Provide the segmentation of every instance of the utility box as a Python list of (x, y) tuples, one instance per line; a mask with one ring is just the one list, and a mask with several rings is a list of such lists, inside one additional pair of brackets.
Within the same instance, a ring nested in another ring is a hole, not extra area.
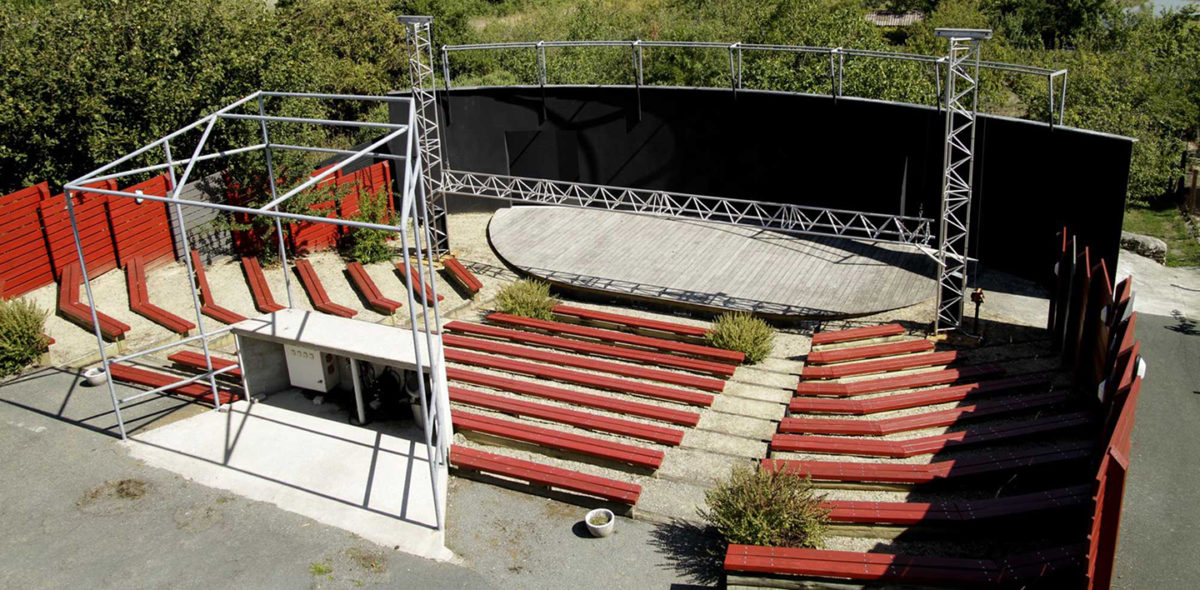
[(337, 369), (336, 359), (334, 355), (309, 348), (291, 345), (284, 345), (287, 368), (290, 382), (292, 386), (304, 389), (326, 393), (339, 384), (340, 380), (340, 375)]

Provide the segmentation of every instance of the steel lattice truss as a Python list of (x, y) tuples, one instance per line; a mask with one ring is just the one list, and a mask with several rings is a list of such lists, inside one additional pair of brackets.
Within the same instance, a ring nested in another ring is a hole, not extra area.
[(431, 252), (435, 257), (449, 253), (449, 239), (446, 221), (447, 210), (442, 186), (444, 161), (442, 157), (440, 127), (438, 119), (435, 76), (430, 27), (433, 18), (426, 16), (406, 17), (399, 19), (405, 24), (408, 38), (410, 79), (412, 95), (416, 101), (416, 120), (418, 143), (422, 158), (430, 228), (432, 235)]
[(945, 88), (945, 129), (943, 190), (939, 234), (938, 261), (938, 284), (935, 331), (946, 331), (960, 328), (967, 285), (969, 230), (973, 177), (973, 155), (979, 72), (980, 42), (983, 34), (971, 35), (969, 31), (947, 31), (942, 35), (950, 38), (950, 49)]
[(796, 234), (834, 236), (927, 246), (933, 241), (931, 220), (926, 218), (842, 210), (661, 191), (618, 187), (461, 171), (447, 169), (443, 171), (445, 192), (507, 201), (602, 209), (668, 217), (693, 218), (712, 222), (760, 228)]

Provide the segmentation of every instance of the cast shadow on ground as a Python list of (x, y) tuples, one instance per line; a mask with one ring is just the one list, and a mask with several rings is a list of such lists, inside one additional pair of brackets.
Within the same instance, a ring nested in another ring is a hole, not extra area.
[(724, 542), (711, 527), (707, 527), (686, 521), (675, 519), (668, 523), (659, 525), (651, 533), (651, 544), (666, 560), (660, 567), (673, 569), (676, 573), (690, 578), (702, 587), (720, 585), (724, 579), (723, 560), (725, 549)]

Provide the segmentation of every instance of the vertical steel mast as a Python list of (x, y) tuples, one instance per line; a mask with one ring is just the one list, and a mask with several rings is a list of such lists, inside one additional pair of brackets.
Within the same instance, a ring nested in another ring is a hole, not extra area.
[(985, 29), (938, 29), (934, 32), (939, 36), (948, 38), (950, 44), (944, 89), (945, 121), (942, 197), (938, 254), (938, 286), (934, 327), (935, 333), (959, 329), (962, 324), (963, 306), (967, 289), (969, 231), (973, 176), (975, 123), (977, 114), (977, 95), (981, 42), (992, 37), (992, 31)]
[(411, 91), (416, 104), (416, 119), (418, 142), (422, 160), (430, 230), (432, 238), (429, 246), (431, 255), (436, 258), (449, 253), (449, 240), (443, 176), (444, 163), (442, 153), (431, 37), (432, 16), (402, 16), (398, 19), (405, 25), (407, 34)]

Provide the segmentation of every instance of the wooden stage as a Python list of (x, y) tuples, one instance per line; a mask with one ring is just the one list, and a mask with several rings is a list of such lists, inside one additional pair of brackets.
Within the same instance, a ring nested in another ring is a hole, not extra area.
[(498, 210), (488, 226), (489, 240), (500, 258), (520, 271), (560, 286), (640, 299), (652, 299), (713, 310), (745, 310), (768, 316), (787, 316), (791, 319), (853, 317), (909, 306), (934, 297), (934, 261), (912, 247), (836, 238), (799, 237), (735, 226), (599, 210), (543, 206), (525, 206)]

